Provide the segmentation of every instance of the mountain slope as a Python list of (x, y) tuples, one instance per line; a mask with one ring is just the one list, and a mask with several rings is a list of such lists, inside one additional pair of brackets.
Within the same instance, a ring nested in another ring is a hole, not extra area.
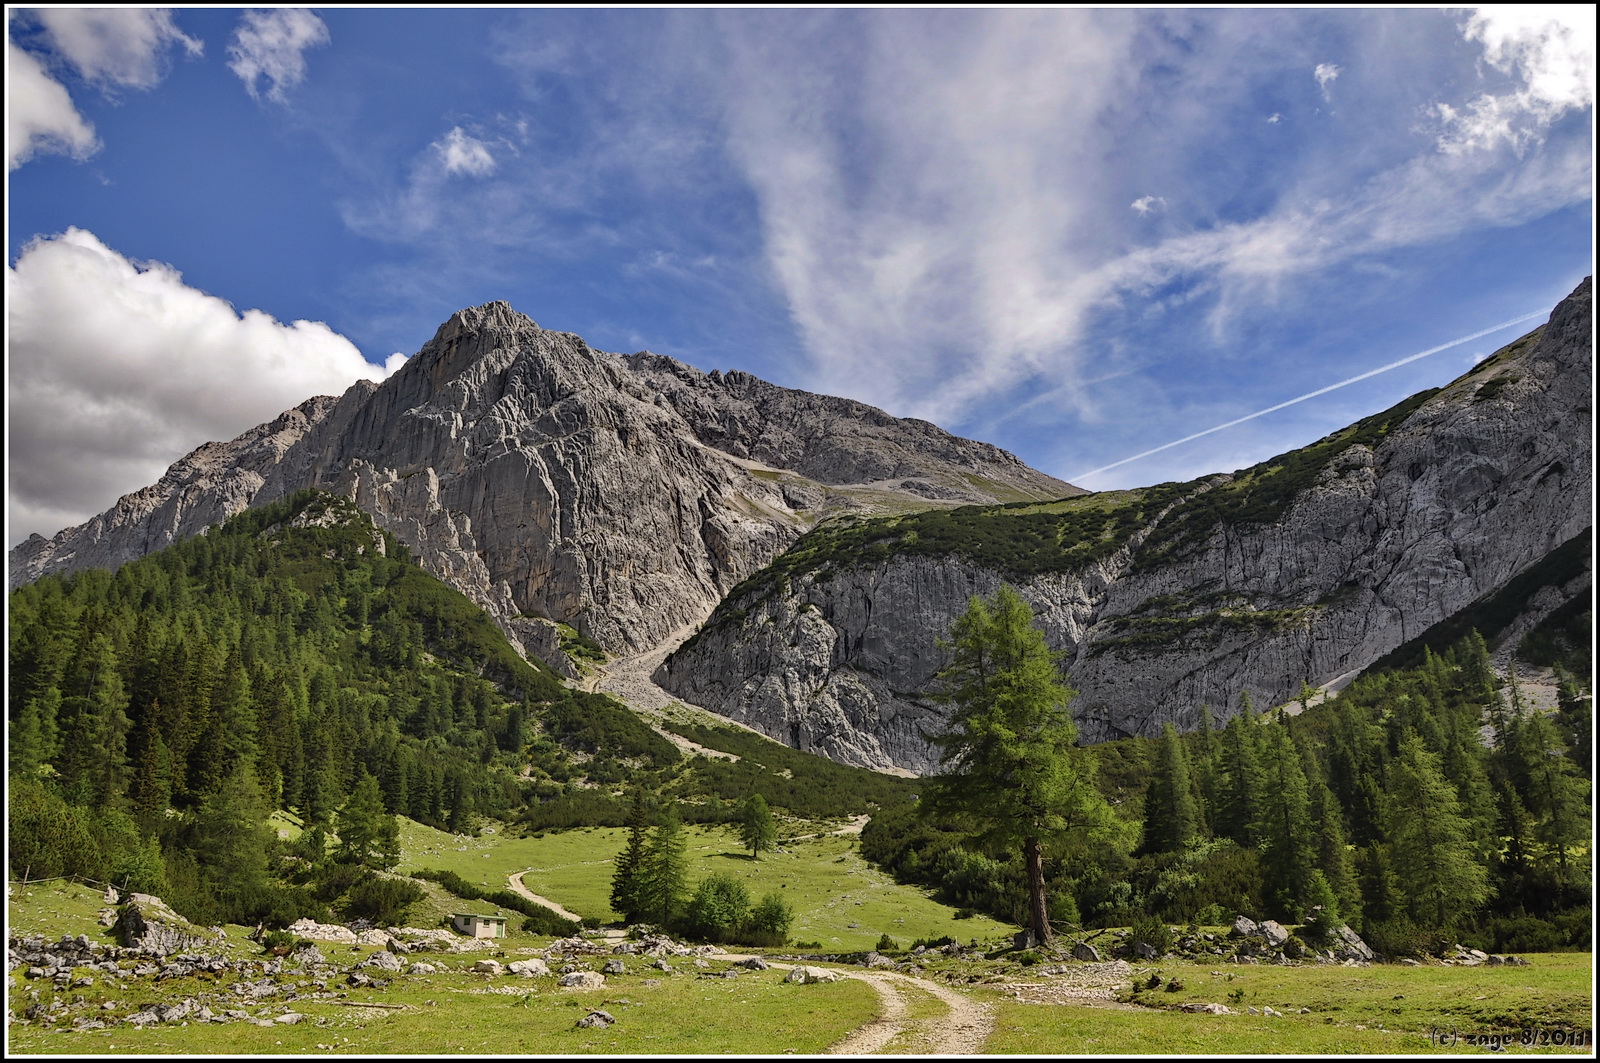
[[(942, 730), (942, 711), (923, 695), (944, 660), (936, 645), (969, 598), (1011, 581), (1031, 603), (1080, 694), (1072, 705), (1085, 741), (1158, 732), (1164, 720), (1194, 728), (1205, 702), (1224, 718), (1247, 692), (1258, 705), (1286, 702), (1306, 679), (1318, 686), (1359, 670), (1527, 570), (1591, 526), (1591, 282), (1585, 280), (1541, 328), (1504, 348), (1447, 387), (1419, 395), (1318, 442), (1234, 474), (1056, 501), (893, 517), (816, 530), (729, 596), (697, 636), (666, 661), (656, 679), (675, 694), (785, 741), (852, 763), (926, 771), (937, 763), (925, 734)], [(1579, 571), (1567, 566), (1537, 607), (1546, 613), (1589, 589), (1587, 554)]]
[(839, 512), (891, 512), (939, 505), (1064, 497), (1079, 489), (1033, 470), (995, 447), (956, 438), (924, 422), (897, 420), (862, 404), (774, 387), (741, 373), (707, 375), (647, 351), (624, 358), (595, 351), (575, 335), (546, 330), (499, 301), (456, 313), (402, 369), (381, 385), (359, 382), (338, 398), (316, 397), (230, 442), (206, 444), (174, 465), (156, 485), (126, 496), (104, 514), (47, 540), (36, 536), (10, 552), (13, 586), (50, 572), (114, 566), (188, 536), (245, 508), (312, 486), (350, 498), (405, 543), (429, 569), (491, 613), (522, 650), (560, 661), (556, 622), (571, 624), (609, 650), (648, 647), (703, 617), (726, 592), (826, 515)]

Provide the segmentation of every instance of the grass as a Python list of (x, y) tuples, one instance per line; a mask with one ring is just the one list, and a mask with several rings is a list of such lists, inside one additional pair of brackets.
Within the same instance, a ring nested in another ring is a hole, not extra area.
[[(466, 970), (473, 957), (426, 958), (450, 966), (434, 975), (395, 977), (385, 989), (350, 989), (341, 1001), (306, 1000), (244, 1005), (255, 1015), (271, 1017), (290, 1009), (306, 1016), (299, 1024), (261, 1027), (245, 1022), (153, 1027), (143, 1032), (124, 1025), (93, 1031), (55, 1030), (20, 1024), (10, 1027), (9, 1052), (30, 1054), (191, 1055), (457, 1054), (498, 1055), (765, 1053), (777, 1048), (816, 1054), (874, 1016), (878, 1000), (869, 986), (855, 979), (810, 986), (784, 985), (782, 971), (752, 972), (732, 980), (694, 978), (687, 970), (670, 977), (636, 963), (634, 973), (607, 976), (607, 986), (594, 990), (563, 990), (550, 979), (489, 978)], [(92, 1010), (102, 999), (117, 1002), (111, 1018), (131, 1013), (137, 1005), (201, 994), (223, 996), (224, 985), (186, 978), (139, 983), (137, 994), (97, 986), (75, 991)], [(614, 1027), (577, 1029), (576, 1021), (597, 1007), (618, 1019)], [(11, 990), (13, 1009), (25, 1007), (32, 989), (46, 1000), (53, 990), (31, 983)]]
[[(870, 950), (884, 932), (901, 942), (947, 935), (962, 940), (1007, 938), (1016, 928), (982, 916), (956, 920), (954, 909), (932, 900), (923, 889), (899, 884), (860, 857), (854, 837), (830, 835), (784, 843), (785, 852), (769, 852), (752, 861), (729, 826), (686, 826), (691, 884), (715, 871), (729, 872), (745, 882), (753, 900), (776, 890), (797, 914), (789, 936), (796, 941), (819, 941), (823, 951), (845, 952)], [(402, 872), (426, 867), (454, 871), (471, 882), (504, 887), (508, 874), (525, 870), (525, 886), (580, 915), (610, 921), (618, 918), (609, 905), (613, 859), (627, 842), (624, 828), (583, 828), (515, 839), (498, 834), (466, 839), (402, 819)]]
[[(1058, 1051), (1065, 1044), (1082, 1053), (1234, 1054), (1317, 1053), (1424, 1053), (1453, 1051), (1449, 1045), (1433, 1043), (1431, 1032), (1520, 1035), (1522, 1031), (1590, 1031), (1592, 1026), (1592, 955), (1567, 953), (1532, 955), (1529, 967), (1373, 966), (1359, 969), (1336, 966), (1212, 966), (1181, 961), (1165, 962), (1156, 968), (1166, 978), (1176, 976), (1186, 987), (1180, 992), (1147, 991), (1138, 995), (1144, 1002), (1172, 1007), (1188, 1002), (1222, 1003), (1242, 1012), (1247, 1006), (1272, 1006), (1282, 1017), (1243, 1014), (1216, 1016), (1171, 1010), (1088, 1008), (1025, 1004), (985, 989), (996, 1009), (996, 1028), (986, 1052), (1023, 1054)], [(1550, 1052), (1590, 1050), (1547, 1047)]]

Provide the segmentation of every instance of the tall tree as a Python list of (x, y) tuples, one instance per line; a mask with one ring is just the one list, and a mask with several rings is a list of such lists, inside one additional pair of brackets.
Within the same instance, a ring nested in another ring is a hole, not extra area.
[(629, 818), (629, 842), (615, 860), (611, 894), (611, 905), (623, 918), (625, 923), (637, 922), (644, 915), (643, 880), (645, 874), (648, 838), (649, 815), (643, 791), (636, 789)]
[(1087, 842), (1109, 826), (1111, 812), (1093, 782), (1093, 763), (1075, 746), (1076, 729), (1066, 708), (1073, 694), (1064, 681), (1026, 602), (1007, 584), (990, 600), (973, 597), (965, 613), (953, 622), (950, 641), (941, 645), (952, 654), (950, 663), (938, 673), (938, 697), (955, 706), (947, 732), (935, 740), (942, 751), (943, 774), (933, 777), (925, 805), (929, 813), (947, 815), (969, 828), (981, 842), (993, 846), (1022, 848), (1028, 892), (1028, 917), (1034, 937), (1045, 945), (1054, 942), (1045, 892), (1045, 847)]
[(759, 858), (759, 852), (774, 848), (777, 837), (776, 822), (764, 797), (759, 793), (752, 793), (742, 807), (739, 829), (741, 840), (751, 851), (752, 857)]
[(1308, 898), (1311, 871), (1315, 869), (1316, 841), (1312, 831), (1308, 786), (1300, 753), (1285, 722), (1281, 721), (1265, 727), (1263, 774), (1265, 784), (1258, 805), (1258, 819), (1255, 831), (1263, 849), (1264, 892), (1277, 917), (1300, 921)]
[(1427, 750), (1418, 735), (1405, 736), (1389, 771), (1388, 832), (1392, 870), (1415, 919), (1435, 927), (1449, 927), (1484, 901), (1488, 894), (1487, 871), (1470, 846), (1471, 826), (1461, 812), (1457, 791), (1444, 776), (1439, 756)]
[(1191, 782), (1188, 756), (1173, 724), (1167, 721), (1163, 727), (1155, 765), (1145, 796), (1142, 851), (1146, 853), (1179, 852), (1191, 845), (1195, 839), (1198, 816)]
[(394, 867), (400, 859), (398, 825), (396, 817), (385, 810), (377, 779), (363, 770), (361, 777), (338, 814), (336, 828), (340, 841), (337, 854), (341, 860), (383, 870)]
[(643, 916), (659, 926), (665, 927), (673, 923), (682, 909), (687, 893), (687, 843), (676, 808), (669, 804), (651, 835), (643, 860), (644, 872), (641, 882), (640, 897)]

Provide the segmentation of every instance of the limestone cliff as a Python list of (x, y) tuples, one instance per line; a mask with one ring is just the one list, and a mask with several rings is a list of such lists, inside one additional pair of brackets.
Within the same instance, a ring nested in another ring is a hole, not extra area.
[[(1258, 707), (1286, 702), (1306, 679), (1317, 686), (1358, 670), (1537, 565), (1590, 528), (1592, 507), (1591, 292), (1588, 279), (1536, 330), (1437, 392), (1427, 392), (1323, 440), (1241, 472), (1135, 491), (1083, 496), (1049, 504), (897, 517), (818, 529), (725, 601), (700, 632), (657, 671), (658, 682), (680, 696), (799, 747), (855, 764), (929, 771), (937, 762), (926, 735), (942, 728), (941, 709), (924, 696), (943, 660), (936, 643), (973, 594), (990, 594), (1008, 580), (1029, 600), (1079, 693), (1072, 707), (1086, 741), (1157, 732), (1164, 720), (1192, 729), (1205, 702), (1223, 719), (1247, 692)], [(1536, 596), (1545, 611), (1589, 589), (1588, 551), (1567, 549)]]
[(648, 351), (625, 357), (595, 351), (576, 335), (544, 329), (503, 302), (456, 312), (403, 368), (382, 384), (358, 383), (338, 398), (316, 397), (227, 443), (208, 443), (173, 465), (157, 484), (126, 496), (104, 514), (48, 539), (36, 536), (10, 552), (13, 586), (50, 572), (119, 565), (299, 487), (319, 487), (349, 497), (408, 545), (421, 563), (489, 611), (522, 649), (558, 658), (552, 622), (569, 623), (611, 651), (649, 647), (700, 619), (732, 588), (827, 514), (893, 512), (932, 506), (1061, 497), (1081, 492), (986, 444), (956, 438), (925, 422), (898, 420), (862, 404), (776, 387), (742, 373), (706, 374)]

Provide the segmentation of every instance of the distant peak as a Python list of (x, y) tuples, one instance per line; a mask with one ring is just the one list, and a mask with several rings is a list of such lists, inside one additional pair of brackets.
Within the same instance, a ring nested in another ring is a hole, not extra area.
[(498, 328), (519, 330), (528, 328), (539, 329), (537, 322), (514, 309), (504, 300), (496, 300), (475, 307), (465, 308), (456, 312), (445, 325), (455, 324), (459, 329), (473, 331), (489, 328)]

